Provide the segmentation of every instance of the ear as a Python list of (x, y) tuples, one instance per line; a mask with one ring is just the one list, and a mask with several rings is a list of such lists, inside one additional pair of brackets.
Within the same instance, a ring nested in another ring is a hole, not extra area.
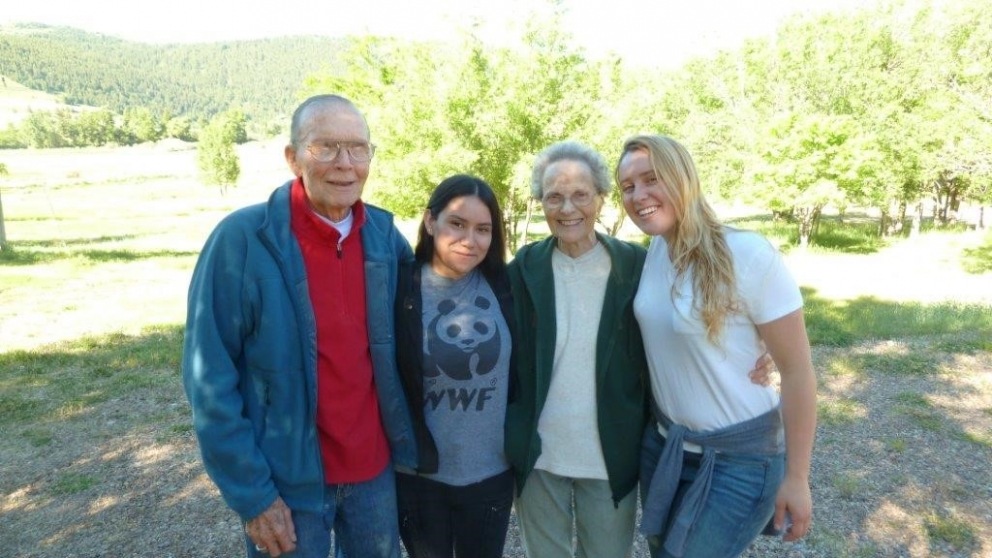
[(433, 236), (436, 221), (431, 214), (429, 209), (425, 209), (423, 216), (423, 222), (426, 230), (429, 235)]
[(302, 170), (298, 162), (296, 149), (291, 144), (284, 147), (284, 155), (291, 172), (298, 177), (302, 176)]

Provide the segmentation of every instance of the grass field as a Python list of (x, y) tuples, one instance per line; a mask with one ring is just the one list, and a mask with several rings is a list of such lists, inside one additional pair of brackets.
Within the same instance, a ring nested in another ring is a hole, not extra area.
[[(16, 556), (225, 556), (237, 549), (237, 529), (199, 467), (187, 407), (179, 384), (178, 369), (187, 282), (199, 248), (216, 222), (234, 208), (262, 200), (287, 177), (280, 142), (241, 145), (242, 178), (226, 195), (197, 183), (194, 151), (180, 144), (65, 151), (0, 151), (10, 176), (0, 179), (9, 250), (0, 254), (0, 541)], [(789, 251), (785, 258), (803, 287), (820, 384), (820, 424), (814, 461), (814, 494), (818, 508), (815, 532), (800, 546), (752, 549), (753, 556), (992, 556), (992, 321), (992, 235), (974, 232), (934, 232), (885, 244), (862, 234), (803, 253)], [(743, 219), (738, 225), (759, 227), (776, 242), (787, 241), (788, 229)], [(119, 528), (103, 531), (100, 524), (120, 520)], [(193, 537), (199, 544), (194, 550), (183, 545)]]

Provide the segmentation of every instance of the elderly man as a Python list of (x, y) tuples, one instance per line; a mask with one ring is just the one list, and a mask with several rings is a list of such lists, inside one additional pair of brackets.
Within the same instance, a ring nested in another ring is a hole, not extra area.
[(306, 100), (294, 111), (285, 159), (296, 178), (276, 189), (267, 202), (237, 210), (219, 224), (205, 243), (190, 284), (182, 374), (205, 467), (227, 503), (244, 520), (246, 556), (329, 556), (332, 530), (337, 551), (355, 557), (400, 557), (393, 464), (416, 466), (411, 420), (396, 371), (393, 314), (398, 262), (412, 260), (412, 251), (386, 211), (363, 203), (361, 197), (375, 150), (364, 115), (347, 99), (334, 95), (319, 95)]

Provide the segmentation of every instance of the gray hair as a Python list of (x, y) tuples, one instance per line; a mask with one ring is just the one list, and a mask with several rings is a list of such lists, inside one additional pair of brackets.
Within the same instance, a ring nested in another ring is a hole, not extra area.
[(605, 159), (594, 149), (576, 141), (562, 141), (551, 145), (537, 155), (532, 173), (531, 188), (532, 196), (536, 199), (541, 199), (543, 194), (543, 183), (546, 170), (553, 163), (564, 160), (570, 160), (584, 163), (590, 169), (594, 187), (597, 193), (605, 196), (609, 193), (612, 183)]
[(353, 110), (364, 119), (363, 113), (356, 107), (352, 101), (342, 96), (334, 94), (320, 94), (309, 97), (296, 108), (292, 116), (290, 131), (290, 143), (295, 149), (299, 149), (300, 135), (300, 131), (304, 118), (312, 107), (319, 107), (342, 106), (347, 107)]

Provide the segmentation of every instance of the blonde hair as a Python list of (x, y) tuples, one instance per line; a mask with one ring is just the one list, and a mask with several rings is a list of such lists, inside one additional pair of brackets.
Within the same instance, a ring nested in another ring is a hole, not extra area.
[(676, 272), (676, 282), (672, 289), (672, 297), (680, 278), (692, 270), (693, 308), (698, 310), (710, 341), (717, 344), (727, 316), (742, 311), (742, 303), (737, 293), (732, 256), (727, 244), (723, 226), (712, 208), (704, 198), (693, 159), (684, 146), (667, 136), (655, 135), (637, 135), (625, 140), (615, 173), (619, 184), (619, 164), (628, 153), (642, 150), (648, 154), (654, 171), (674, 207), (676, 223), (669, 245), (669, 254)]

